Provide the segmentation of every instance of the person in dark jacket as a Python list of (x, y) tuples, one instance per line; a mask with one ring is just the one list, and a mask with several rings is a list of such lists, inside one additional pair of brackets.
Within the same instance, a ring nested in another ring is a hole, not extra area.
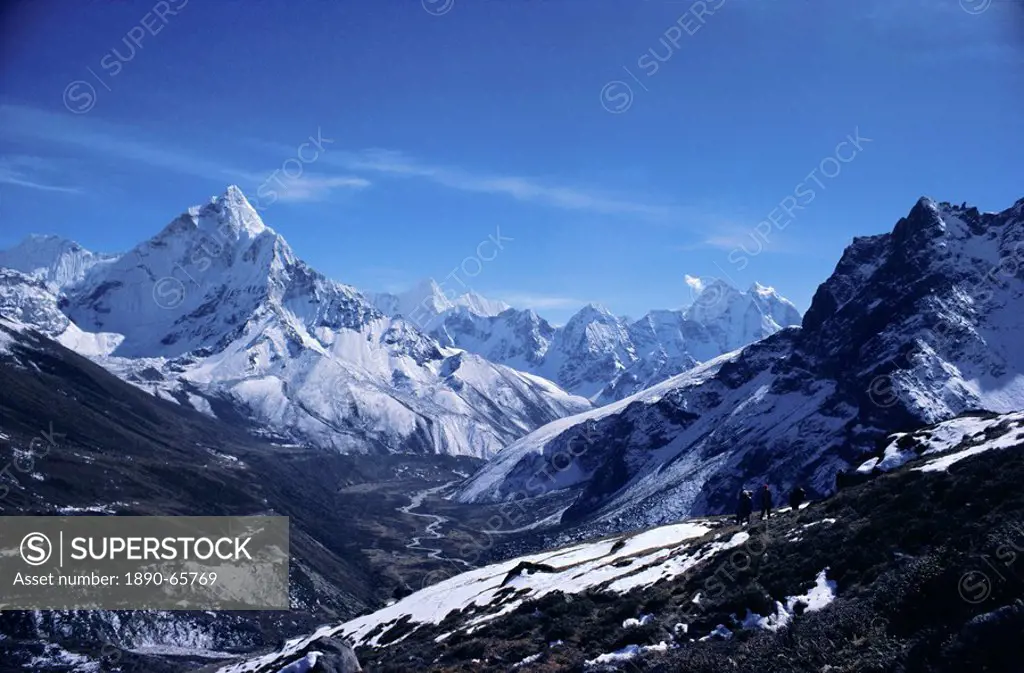
[(789, 498), (789, 504), (793, 510), (798, 510), (800, 506), (805, 500), (806, 494), (803, 488), (797, 485), (791, 492)]
[(773, 504), (771, 491), (766, 483), (761, 490), (761, 521), (770, 518), (772, 505)]
[(752, 513), (752, 494), (746, 490), (741, 490), (738, 502), (736, 520), (737, 524), (749, 523), (750, 517)]
[(841, 469), (836, 472), (835, 478), (835, 487), (836, 493), (847, 485), (847, 474), (845, 470)]

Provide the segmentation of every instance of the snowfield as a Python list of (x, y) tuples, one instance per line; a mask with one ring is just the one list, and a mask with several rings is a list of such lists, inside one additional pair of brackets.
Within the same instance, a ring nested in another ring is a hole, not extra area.
[[(680, 578), (693, 568), (716, 557), (720, 552), (748, 545), (752, 536), (746, 531), (712, 535), (721, 522), (706, 520), (693, 520), (521, 557), (462, 573), (414, 593), (379, 610), (338, 625), (321, 627), (306, 637), (290, 640), (278, 651), (223, 666), (215, 673), (248, 673), (283, 666), (298, 659), (319, 638), (343, 638), (357, 647), (388, 648), (413, 636), (419, 626), (440, 625), (452, 612), (462, 612), (454, 628), (432, 638), (434, 643), (442, 643), (457, 633), (470, 635), (489, 622), (516, 611), (522, 604), (555, 592), (570, 595), (591, 591), (615, 595), (652, 587), (662, 581)], [(733, 628), (778, 630), (791, 624), (798, 614), (820, 611), (837, 599), (837, 583), (827, 577), (828, 567), (817, 574), (807, 591), (775, 601), (775, 612), (765, 617), (747, 609), (745, 615), (732, 615)], [(613, 670), (615, 666), (640, 656), (678, 647), (687, 639), (689, 625), (677, 623), (671, 628), (675, 642), (633, 645), (586, 660), (586, 669)], [(641, 614), (620, 623), (623, 630), (642, 627), (657, 619), (655, 614)], [(699, 640), (732, 638), (733, 632), (722, 623)], [(540, 660), (542, 651), (513, 664), (515, 669)], [(700, 592), (691, 601), (700, 604)]]

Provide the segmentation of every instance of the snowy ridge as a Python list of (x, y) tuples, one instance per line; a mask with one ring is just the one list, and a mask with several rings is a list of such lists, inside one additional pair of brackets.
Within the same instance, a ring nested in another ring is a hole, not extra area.
[[(738, 358), (738, 351), (722, 356), (622, 400), (576, 415), (551, 422), (512, 444), (491, 460), (459, 488), (459, 500), (471, 502), (491, 497), (500, 500), (515, 491), (508, 490), (522, 485), (516, 476), (521, 474), (524, 479), (534, 476), (542, 471), (546, 462), (564, 448), (556, 439), (565, 436), (566, 446), (574, 439), (584, 443), (588, 442), (591, 434), (596, 432), (596, 421), (613, 417), (635, 404), (656, 405), (665, 394), (680, 388), (696, 386), (708, 381), (724, 364)], [(552, 486), (547, 490), (560, 490), (586, 481), (591, 474), (587, 469), (589, 451), (573, 451), (579, 454), (580, 469), (555, 471)], [(497, 492), (490, 491), (497, 486)]]
[[(457, 495), (463, 501), (495, 501), (538, 494), (536, 474), (557, 475), (543, 489), (579, 488), (577, 502), (566, 511), (563, 521), (595, 517), (629, 526), (654, 525), (684, 515), (726, 511), (740, 487), (767, 482), (783, 493), (799, 483), (817, 496), (832, 492), (835, 475), (894, 430), (942, 421), (975, 408), (1001, 413), (1024, 409), (1024, 358), (1018, 342), (1024, 329), (1024, 279), (998, 270), (1008, 268), (1002, 261), (1024, 250), (1024, 199), (1000, 214), (921, 200), (890, 234), (855, 239), (828, 280), (819, 287), (801, 328), (785, 329), (691, 374), (686, 374), (613, 407), (608, 414), (586, 413), (558, 421), (520, 439), (468, 481)], [(565, 452), (587, 435), (592, 446), (565, 468)]]
[[(683, 580), (691, 571), (731, 550), (760, 548), (766, 539), (754, 539), (748, 531), (714, 533), (722, 524), (716, 521), (694, 520), (541, 552), (466, 571), (418, 591), (386, 607), (340, 624), (323, 626), (307, 636), (290, 640), (278, 651), (223, 666), (215, 673), (248, 673), (271, 670), (298, 659), (321, 638), (342, 638), (357, 647), (390, 648), (410, 638), (443, 643), (457, 634), (468, 635), (501, 618), (516, 612), (522, 605), (556, 592), (569, 599), (579, 594), (605, 594), (601, 604), (615, 606), (615, 600), (636, 591)], [(733, 615), (734, 628), (778, 630), (789, 625), (797, 615), (822, 610), (837, 598), (837, 583), (827, 578), (827, 568), (818, 573), (806, 592), (776, 601), (776, 612), (766, 618), (747, 610), (745, 618)], [(697, 638), (686, 624), (674, 624), (672, 642), (630, 646), (586, 660), (587, 669), (619, 664), (649, 652), (661, 652)], [(623, 630), (638, 628), (671, 615), (643, 614), (620, 623)], [(730, 629), (721, 624), (699, 640), (732, 637)], [(542, 652), (514, 664), (513, 669), (539, 660)], [(420, 628), (437, 627), (445, 623), (450, 625), (419, 635)], [(690, 602), (699, 604), (702, 592), (697, 592)], [(563, 645), (555, 641), (548, 648)]]

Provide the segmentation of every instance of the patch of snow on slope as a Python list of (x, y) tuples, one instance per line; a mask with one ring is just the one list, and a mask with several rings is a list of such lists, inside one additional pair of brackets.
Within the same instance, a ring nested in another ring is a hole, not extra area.
[[(632, 565), (640, 570), (612, 582), (607, 588), (611, 591), (624, 594), (638, 587), (650, 586), (662, 580), (679, 576), (723, 550), (730, 549), (744, 544), (751, 538), (747, 532), (738, 532), (727, 542), (713, 542), (701, 550), (691, 554), (679, 554), (663, 560), (669, 554), (656, 554), (636, 560)], [(694, 596), (693, 603), (700, 604), (700, 592)]]
[(644, 646), (632, 644), (614, 652), (600, 655), (594, 659), (585, 661), (585, 668), (591, 668), (609, 666), (629, 661), (642, 654), (653, 651), (660, 652), (664, 652), (669, 649), (669, 645), (663, 641), (654, 645)]
[(827, 567), (816, 576), (815, 585), (805, 594), (787, 598), (786, 609), (792, 612), (798, 602), (806, 605), (805, 612), (813, 612), (823, 609), (835, 599), (837, 586), (835, 582), (827, 579)]
[[(5, 332), (0, 330), (0, 354), (11, 353), (11, 346), (14, 342), (14, 339)], [(7, 321), (2, 321), (6, 324), (7, 324)]]
[(749, 611), (742, 622), (743, 628), (760, 628), (775, 631), (788, 625), (796, 613), (796, 607), (799, 603), (804, 605), (804, 612), (813, 612), (821, 610), (836, 599), (836, 582), (827, 579), (827, 567), (817, 575), (814, 586), (806, 594), (788, 597), (785, 603), (776, 602), (776, 613), (765, 617)]
[(234, 656), (230, 653), (190, 647), (167, 645), (148, 645), (128, 650), (134, 653), (151, 656), (190, 657), (208, 659), (223, 659)]
[(120, 334), (104, 332), (97, 333), (85, 332), (72, 322), (69, 321), (67, 329), (56, 337), (57, 341), (67, 348), (81, 355), (94, 358), (108, 355), (115, 351), (124, 340), (124, 336)]
[(201, 396), (192, 393), (188, 393), (187, 396), (190, 403), (196, 410), (210, 417), (217, 418), (208, 400)]
[(100, 663), (93, 661), (86, 656), (70, 652), (53, 643), (45, 643), (42, 654), (33, 658), (28, 665), (30, 671), (44, 671), (48, 670), (63, 671), (71, 670), (80, 673), (98, 673), (101, 669)]
[(519, 662), (513, 665), (513, 668), (520, 668), (523, 666), (539, 661), (543, 653), (538, 653), (533, 655), (528, 656)]
[(629, 618), (623, 621), (622, 628), (626, 629), (643, 626), (650, 622), (653, 618), (653, 615), (648, 614), (644, 614), (637, 618)]
[(699, 639), (701, 642), (713, 639), (717, 639), (726, 640), (731, 639), (733, 635), (732, 631), (722, 624), (718, 624), (710, 634)]

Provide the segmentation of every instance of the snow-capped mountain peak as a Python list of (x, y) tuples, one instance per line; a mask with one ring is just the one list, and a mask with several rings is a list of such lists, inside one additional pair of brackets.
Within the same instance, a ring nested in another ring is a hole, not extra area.
[[(221, 226), (225, 226), (254, 238), (268, 229), (257, 212), (250, 203), (240, 188), (235, 185), (230, 185), (222, 196), (211, 199), (211, 203), (203, 208), (225, 214), (224, 217), (219, 219)], [(199, 218), (199, 222), (212, 222), (205, 218)]]
[(595, 303), (589, 303), (581, 309), (568, 320), (562, 331), (566, 342), (575, 346), (584, 347), (592, 351), (609, 353), (615, 350), (628, 341), (624, 324), (603, 306)]
[(45, 283), (54, 291), (81, 281), (94, 266), (113, 262), (118, 256), (89, 251), (74, 241), (57, 236), (32, 234), (27, 237), (13, 248), (0, 252), (0, 267), (10, 268), (38, 279)]
[[(127, 335), (117, 354), (132, 357), (173, 357), (200, 348), (214, 348), (237, 335), (252, 317), (281, 309), (289, 287), (309, 274), (284, 240), (266, 225), (237, 188), (232, 188), (200, 208), (190, 208), (152, 238), (140, 244), (98, 273), (93, 273), (70, 292), (69, 316), (84, 330), (114, 332)], [(349, 288), (344, 293), (355, 295)]]
[(693, 301), (686, 310), (688, 318), (699, 322), (715, 322), (728, 312), (733, 304), (744, 296), (739, 290), (729, 283), (723, 280), (715, 278), (702, 279), (698, 285), (699, 291), (693, 286), (696, 293)]
[(432, 277), (420, 281), (408, 291), (402, 295), (403, 303), (407, 305), (408, 312), (402, 314), (408, 317), (420, 306), (438, 313), (453, 307), (453, 303), (448, 300), (439, 284)]
[(442, 323), (445, 315), (464, 310), (475, 316), (488, 317), (496, 316), (512, 307), (503, 302), (486, 298), (471, 290), (459, 295), (452, 291), (447, 292), (432, 277), (420, 281), (408, 290), (398, 293), (364, 293), (370, 302), (382, 312), (392, 317), (401, 316), (415, 323), (423, 329), (432, 330)]
[(512, 307), (505, 302), (498, 300), (493, 300), (482, 296), (474, 291), (469, 291), (460, 297), (454, 302), (458, 305), (463, 306), (476, 315), (487, 316), (497, 316)]
[(581, 331), (585, 330), (587, 326), (594, 323), (610, 325), (617, 323), (617, 318), (606, 308), (600, 304), (591, 302), (587, 304), (574, 314), (566, 323), (564, 329), (567, 331)]
[(800, 313), (792, 303), (778, 295), (774, 289), (755, 282), (747, 292), (742, 292), (723, 279), (703, 278), (688, 284), (698, 292), (693, 302), (684, 312), (685, 318), (706, 327), (713, 340), (718, 346), (718, 354), (731, 351), (770, 335), (785, 327), (800, 324), (801, 318)]

